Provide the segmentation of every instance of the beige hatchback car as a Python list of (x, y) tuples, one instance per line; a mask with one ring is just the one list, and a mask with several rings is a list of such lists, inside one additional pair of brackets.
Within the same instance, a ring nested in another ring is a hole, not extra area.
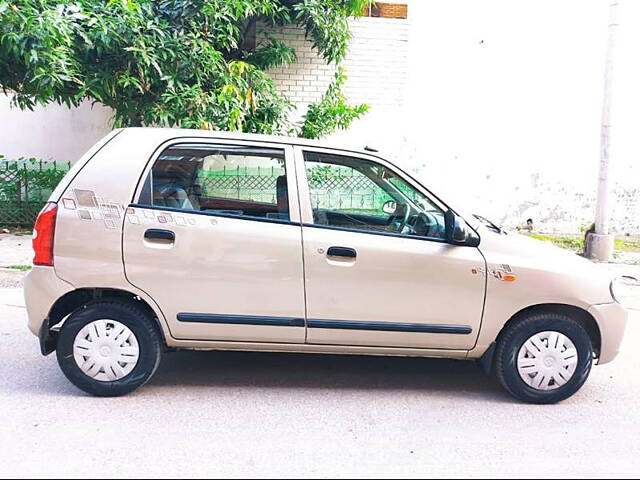
[(324, 143), (293, 138), (201, 131), (141, 128), (116, 130), (93, 147), (66, 175), (37, 219), (34, 232), (34, 267), (24, 283), (30, 330), (38, 336), (43, 355), (56, 351), (61, 370), (78, 388), (98, 396), (124, 395), (147, 382), (157, 369), (163, 351), (176, 349), (237, 350), (430, 357), (477, 360), (486, 373), (493, 372), (509, 393), (523, 401), (551, 404), (571, 396), (584, 384), (594, 360), (606, 364), (618, 354), (627, 315), (615, 298), (611, 279), (602, 276), (590, 262), (547, 244), (504, 231), (480, 216), (465, 214), (370, 149), (360, 151), (327, 147)]

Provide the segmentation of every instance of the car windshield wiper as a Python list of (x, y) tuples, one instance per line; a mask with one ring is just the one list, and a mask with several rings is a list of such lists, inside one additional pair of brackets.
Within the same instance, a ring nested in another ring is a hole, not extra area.
[(502, 227), (495, 224), (486, 218), (482, 216), (477, 214), (473, 214), (474, 217), (490, 229), (500, 234), (505, 234), (507, 233)]

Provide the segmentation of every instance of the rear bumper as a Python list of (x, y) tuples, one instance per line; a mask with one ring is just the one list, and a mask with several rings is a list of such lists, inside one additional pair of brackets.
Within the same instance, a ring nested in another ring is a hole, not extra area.
[(595, 319), (598, 324), (601, 335), (601, 349), (598, 364), (604, 364), (610, 362), (618, 355), (624, 334), (628, 315), (626, 310), (618, 303), (610, 303), (606, 304), (594, 305), (590, 307), (588, 311)]
[(35, 336), (40, 336), (42, 327), (46, 320), (48, 320), (49, 313), (54, 303), (65, 294), (73, 290), (73, 286), (57, 277), (53, 267), (41, 266), (34, 266), (27, 275), (24, 282), (24, 295), (28, 318), (28, 328)]

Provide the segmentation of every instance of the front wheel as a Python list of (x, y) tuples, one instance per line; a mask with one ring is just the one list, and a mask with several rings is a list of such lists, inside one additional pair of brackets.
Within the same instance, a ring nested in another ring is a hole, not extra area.
[(67, 378), (80, 389), (95, 396), (118, 396), (126, 394), (145, 384), (155, 372), (160, 362), (162, 344), (160, 334), (148, 314), (133, 304), (112, 302), (96, 302), (88, 305), (72, 314), (63, 325), (58, 338), (57, 357), (60, 367)]
[(565, 315), (553, 313), (540, 313), (524, 318), (508, 328), (497, 343), (495, 362), (495, 372), (498, 379), (505, 389), (516, 398), (529, 403), (548, 404), (559, 402), (571, 396), (578, 391), (585, 382), (590, 372), (593, 360), (593, 350), (589, 335), (579, 323)]

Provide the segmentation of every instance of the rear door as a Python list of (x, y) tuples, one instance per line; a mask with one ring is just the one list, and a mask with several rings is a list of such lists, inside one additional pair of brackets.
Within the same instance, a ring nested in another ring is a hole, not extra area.
[(208, 141), (200, 139), (183, 139), (164, 145), (147, 167), (133, 203), (127, 210), (123, 238), (123, 251), (126, 276), (132, 284), (144, 291), (156, 301), (167, 319), (172, 336), (177, 339), (196, 340), (301, 343), (305, 340), (303, 273), (298, 200), (291, 147), (251, 142)]

